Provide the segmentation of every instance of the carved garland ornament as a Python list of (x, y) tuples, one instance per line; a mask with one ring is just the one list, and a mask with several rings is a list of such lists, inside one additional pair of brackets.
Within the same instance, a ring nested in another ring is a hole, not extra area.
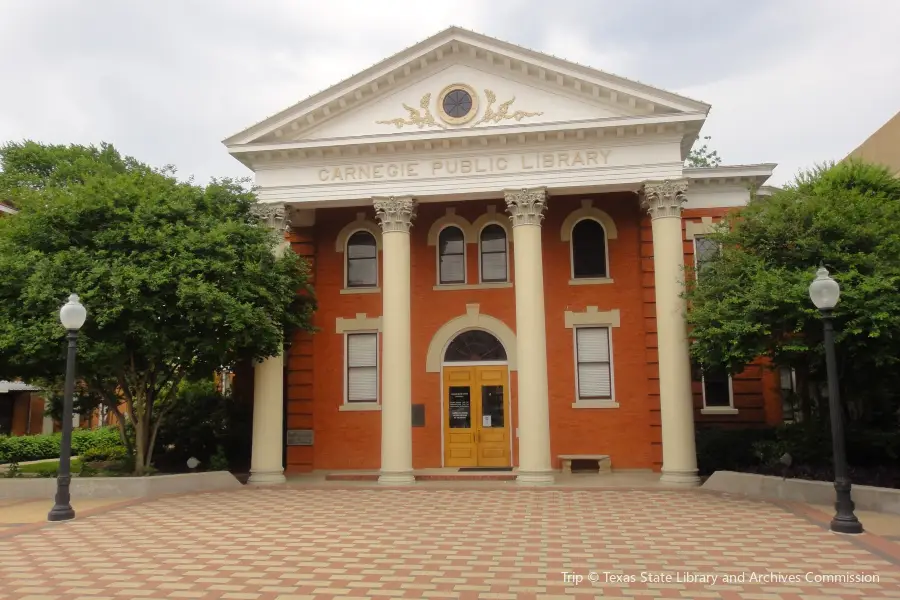
[(402, 105), (409, 115), (409, 119), (398, 118), (376, 121), (377, 124), (382, 124), (395, 125), (398, 129), (402, 129), (406, 125), (414, 125), (421, 129), (427, 126), (431, 126), (446, 129), (444, 125), (436, 121), (429, 108), (431, 93), (427, 93), (420, 99), (420, 107), (421, 111), (413, 108), (404, 103)]
[(515, 95), (509, 100), (499, 105), (496, 113), (491, 106), (496, 102), (496, 96), (492, 90), (484, 89), (488, 102), (484, 114), (481, 119), (471, 126), (474, 127), (484, 123), (499, 123), (504, 120), (514, 120), (518, 122), (527, 117), (540, 116), (544, 112), (529, 112), (517, 110), (512, 114), (508, 113), (510, 106), (516, 100)]
[(522, 225), (540, 225), (547, 207), (547, 194), (545, 188), (533, 188), (535, 189), (508, 190), (504, 192), (507, 209), (514, 227)]
[(668, 180), (657, 182), (648, 182), (643, 185), (641, 206), (650, 214), (652, 219), (668, 217), (681, 217), (682, 206), (686, 200), (686, 192), (688, 188), (688, 183), (686, 179), (672, 181)]
[(385, 198), (376, 198), (373, 203), (376, 213), (376, 217), (380, 223), (383, 233), (396, 232), (409, 232), (412, 222), (416, 215), (416, 202), (410, 197), (396, 197), (393, 196)]
[[(401, 129), (408, 125), (420, 128), (435, 127), (442, 129), (448, 129), (445, 125), (436, 120), (430, 109), (431, 93), (427, 93), (420, 100), (418, 109), (413, 108), (405, 103), (401, 104), (408, 114), (408, 118), (399, 117), (387, 120), (377, 120), (376, 124), (394, 125), (397, 129)], [(543, 115), (542, 111), (532, 112), (517, 110), (510, 114), (510, 107), (516, 100), (515, 96), (499, 105), (495, 111), (493, 107), (497, 100), (496, 94), (492, 90), (484, 89), (488, 103), (481, 118), (470, 127), (476, 127), (483, 124), (497, 124), (505, 120), (514, 120), (518, 122), (525, 118)], [(463, 84), (454, 84), (444, 89), (441, 93), (439, 102), (443, 102), (446, 95), (458, 90), (471, 96), (471, 106), (472, 114), (477, 111), (477, 99), (470, 87)], [(470, 120), (472, 116), (464, 115), (457, 117), (447, 116), (442, 112), (441, 117), (449, 123), (457, 125)]]

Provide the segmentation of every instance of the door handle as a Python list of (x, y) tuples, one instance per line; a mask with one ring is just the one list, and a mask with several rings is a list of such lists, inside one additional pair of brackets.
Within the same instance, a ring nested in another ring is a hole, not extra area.
[(480, 443), (480, 434), (479, 430), (476, 429), (475, 432), (475, 439), (476, 443)]

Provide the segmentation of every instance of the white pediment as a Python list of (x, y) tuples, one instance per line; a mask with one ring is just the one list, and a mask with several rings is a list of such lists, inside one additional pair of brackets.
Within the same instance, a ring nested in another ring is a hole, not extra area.
[[(535, 123), (559, 123), (627, 117), (669, 117), (680, 114), (705, 116), (710, 106), (701, 102), (456, 27), (452, 27), (405, 50), (336, 85), (298, 103), (223, 141), (230, 148), (258, 145), (354, 137), (417, 132), (429, 129), (433, 132), (461, 130)], [(440, 118), (437, 102), (446, 86), (454, 83), (469, 85), (477, 96), (478, 110), (475, 118), (464, 124), (449, 125)], [(516, 101), (506, 105), (505, 117), (521, 112), (519, 118), (483, 121), (489, 101), (488, 89), (496, 96), (490, 109), (502, 113), (503, 105), (514, 97)], [(415, 121), (429, 118), (420, 102), (430, 93), (426, 107), (435, 123), (418, 127)], [(413, 122), (400, 127), (378, 122), (396, 119)]]
[[(553, 123), (631, 116), (625, 107), (618, 107), (599, 101), (592, 101), (567, 94), (550, 86), (542, 87), (516, 77), (512, 73), (502, 74), (461, 63), (451, 64), (422, 79), (291, 138), (296, 141), (378, 135), (401, 132), (482, 129), (499, 125)], [(442, 92), (459, 89), (475, 99), (464, 123), (457, 123), (445, 113), (441, 104)]]

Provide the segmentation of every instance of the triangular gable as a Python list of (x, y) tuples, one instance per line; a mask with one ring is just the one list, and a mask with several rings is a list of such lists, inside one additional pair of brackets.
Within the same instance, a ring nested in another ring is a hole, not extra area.
[[(469, 74), (488, 73), (494, 77), (492, 86), (507, 85), (503, 93), (484, 86), (476, 90), (485, 106), (490, 99), (489, 90), (496, 97), (493, 106), (495, 112), (519, 90), (536, 90), (531, 94), (551, 93), (560, 97), (557, 112), (573, 119), (637, 116), (708, 113), (709, 105), (639, 83), (456, 27), (451, 27), (411, 47), (224, 140), (227, 146), (285, 142), (303, 139), (319, 139), (346, 136), (349, 130), (356, 135), (365, 135), (372, 132), (352, 128), (353, 121), (365, 122), (370, 126), (381, 120), (398, 119), (415, 122), (414, 110), (419, 112), (419, 118), (427, 118), (424, 102), (426, 92), (432, 106), (439, 91), (428, 79), (452, 69), (470, 69)], [(507, 105), (508, 114), (545, 112), (526, 106), (518, 98), (515, 105)], [(363, 110), (371, 110), (373, 115), (385, 114), (385, 119), (360, 116)], [(356, 115), (343, 126), (337, 124), (347, 115)], [(489, 121), (481, 125), (508, 124), (508, 118), (505, 123)], [(554, 116), (546, 115), (543, 121), (554, 120)]]

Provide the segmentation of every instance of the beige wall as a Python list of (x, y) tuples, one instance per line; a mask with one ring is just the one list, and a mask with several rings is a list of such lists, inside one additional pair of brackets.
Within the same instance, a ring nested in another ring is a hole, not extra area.
[(900, 111), (895, 116), (874, 133), (848, 156), (887, 166), (895, 175), (900, 175)]

